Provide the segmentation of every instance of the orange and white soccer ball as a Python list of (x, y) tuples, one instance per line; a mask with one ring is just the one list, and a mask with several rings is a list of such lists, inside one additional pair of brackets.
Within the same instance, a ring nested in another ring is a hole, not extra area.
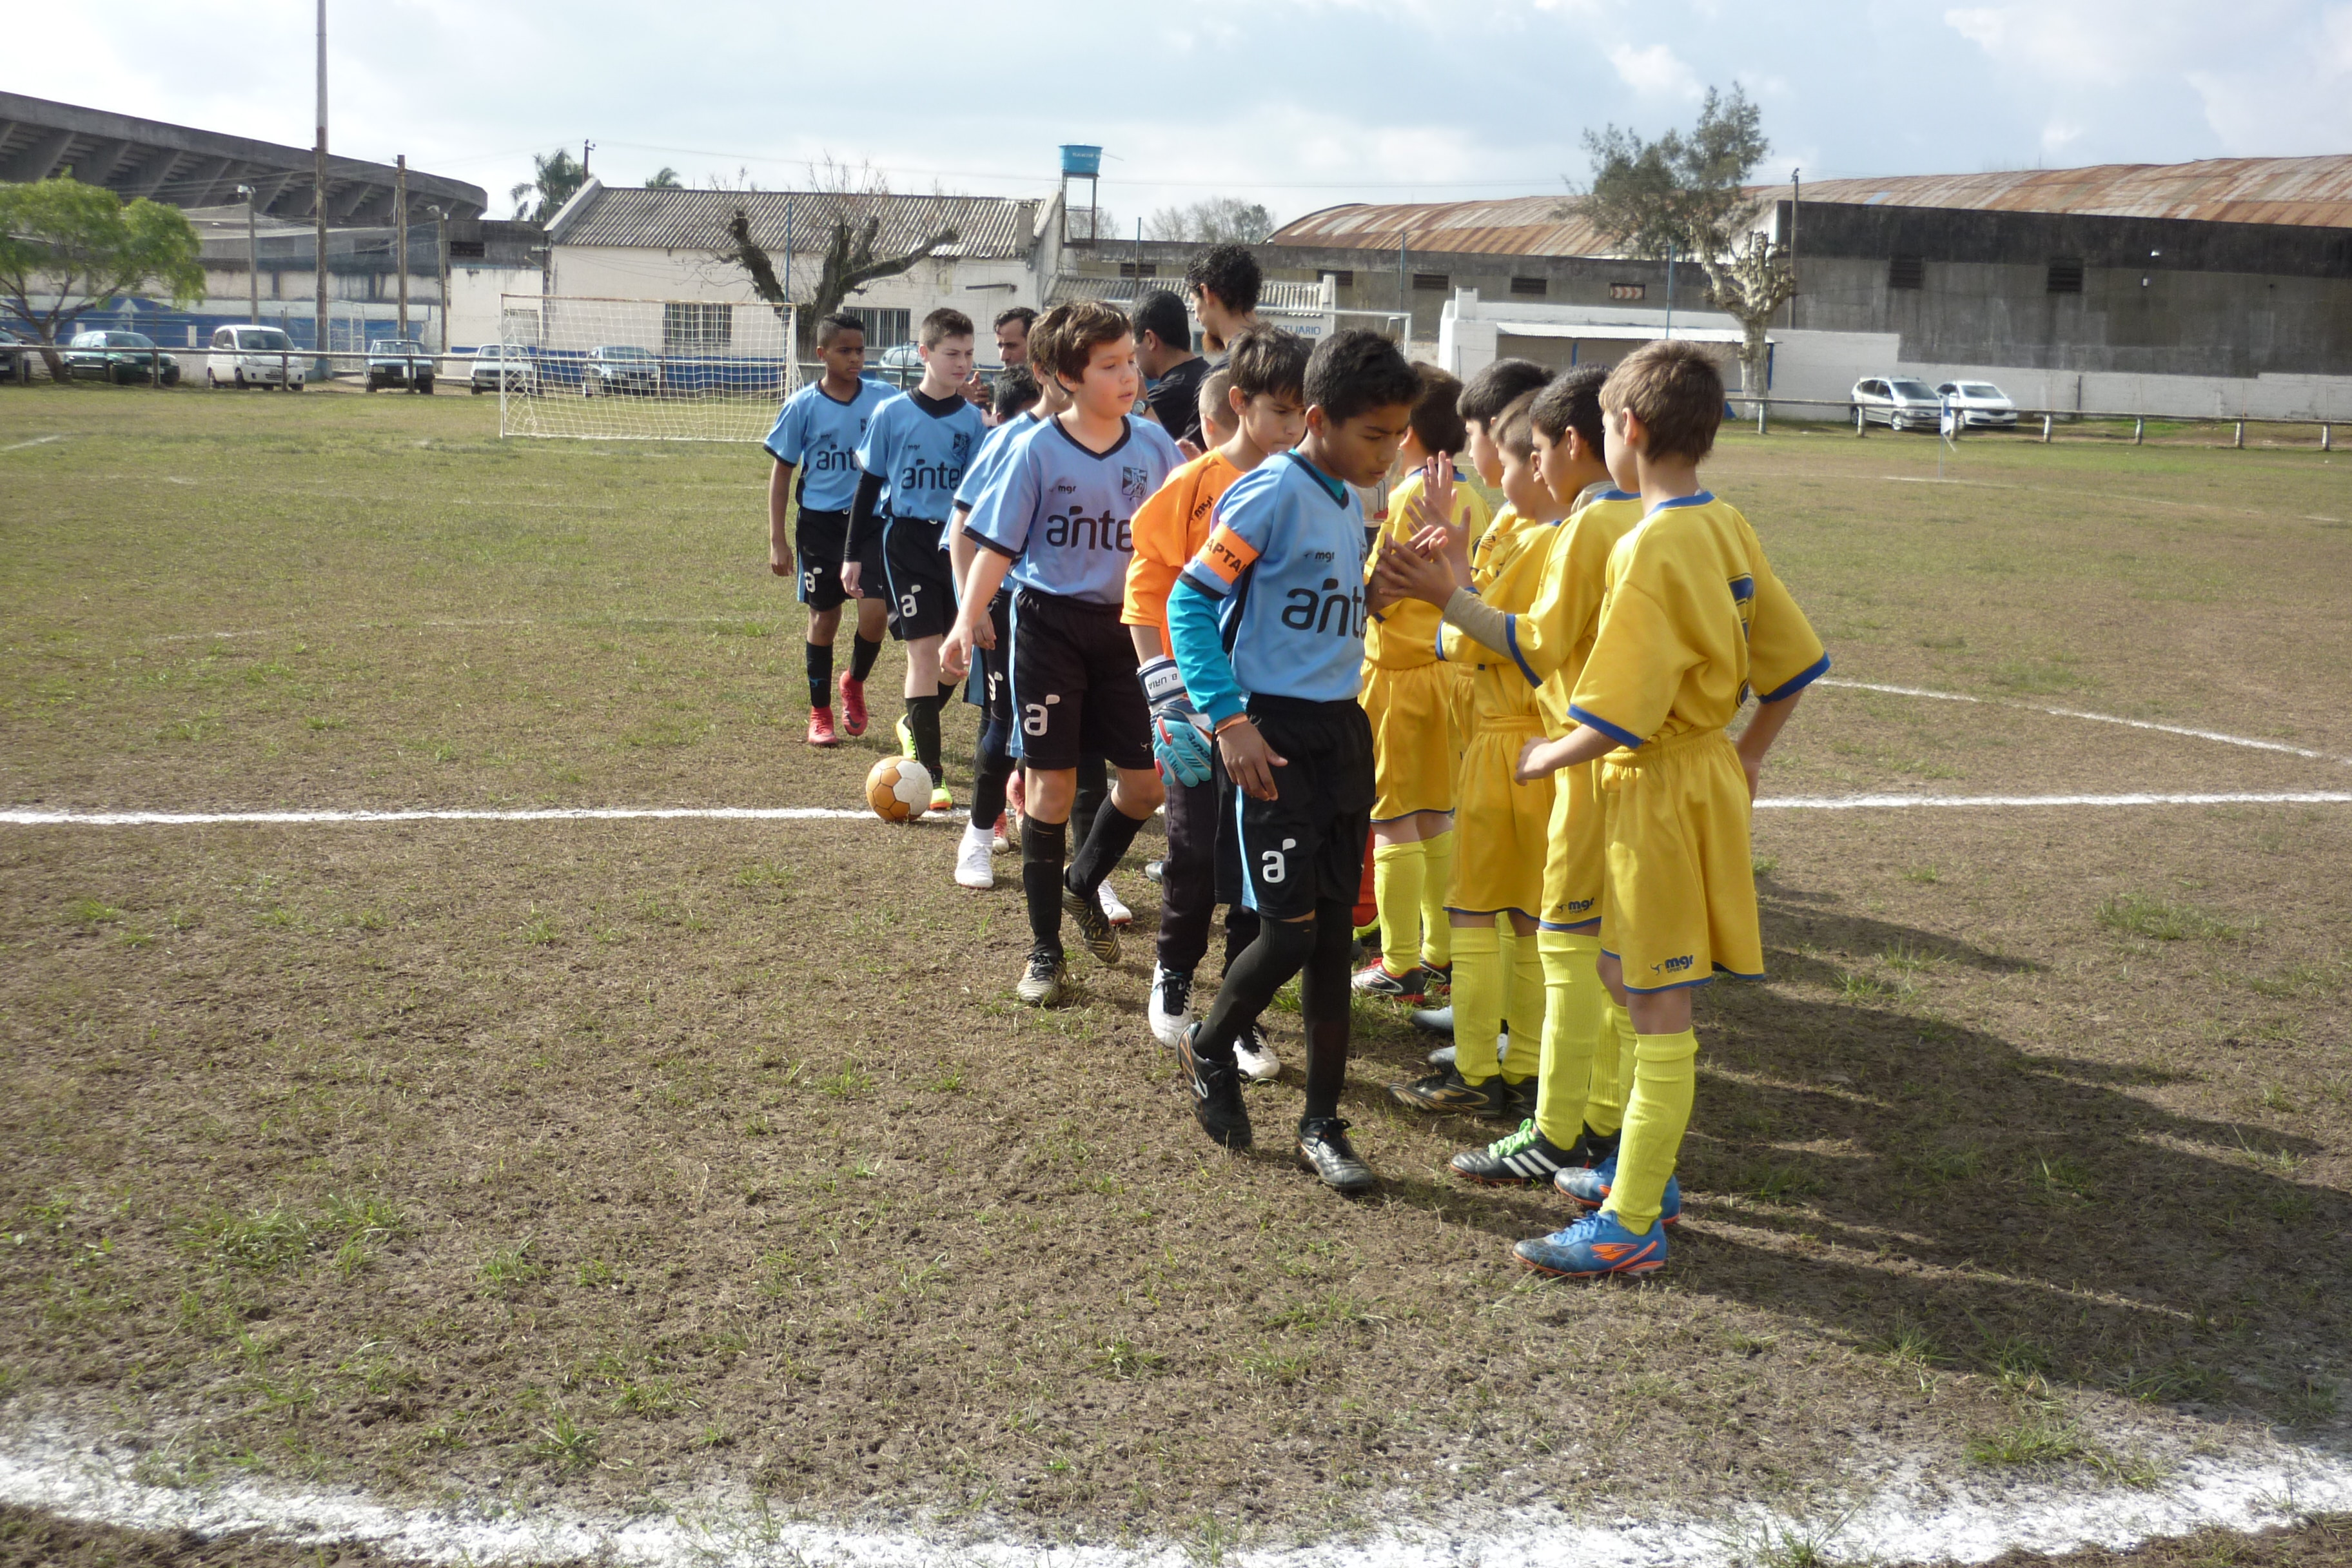
[(921, 816), (929, 809), (933, 785), (929, 773), (919, 762), (901, 756), (890, 756), (878, 761), (868, 774), (866, 786), (866, 800), (877, 815), (887, 822), (904, 822)]

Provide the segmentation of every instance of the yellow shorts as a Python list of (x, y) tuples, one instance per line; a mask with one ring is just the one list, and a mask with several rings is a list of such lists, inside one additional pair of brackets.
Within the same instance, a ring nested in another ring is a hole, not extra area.
[(1371, 815), (1373, 822), (1390, 821), (1421, 811), (1444, 812), (1453, 810), (1457, 745), (1454, 736), (1453, 700), (1456, 679), (1447, 666), (1435, 663), (1402, 668), (1366, 668), (1360, 699), (1371, 729), (1377, 794)]
[(1750, 803), (1744, 773), (1724, 731), (1692, 731), (1602, 759), (1599, 784), (1606, 823), (1606, 874), (1600, 939), (1602, 951), (1620, 959), (1627, 990), (1653, 992), (1704, 984), (1718, 973), (1760, 978), (1763, 966), (1750, 847)]
[(1555, 794), (1549, 828), (1540, 921), (1544, 929), (1589, 931), (1600, 921), (1606, 862), (1606, 828), (1597, 780), (1599, 763), (1584, 763), (1554, 773)]
[(1512, 780), (1517, 757), (1526, 742), (1542, 735), (1540, 723), (1532, 714), (1525, 719), (1486, 720), (1465, 749), (1456, 793), (1455, 845), (1445, 905), (1452, 910), (1479, 915), (1512, 910), (1533, 919), (1539, 909), (1543, 892), (1546, 848), (1554, 790), (1551, 778), (1523, 784)]
[(1466, 663), (1454, 663), (1447, 667), (1454, 671), (1456, 682), (1451, 703), (1454, 722), (1455, 765), (1458, 773), (1462, 752), (1476, 728), (1474, 688), (1475, 666)]

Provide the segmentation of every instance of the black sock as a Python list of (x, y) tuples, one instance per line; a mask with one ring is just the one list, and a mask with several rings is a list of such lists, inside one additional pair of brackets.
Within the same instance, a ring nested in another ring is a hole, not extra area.
[(1092, 826), (1070, 867), (1066, 882), (1074, 890), (1092, 893), (1126, 853), (1143, 824), (1129, 816), (1108, 801), (1096, 816)]
[(960, 682), (942, 680), (939, 683), (938, 693), (943, 701), (954, 696), (961, 687)]
[(1226, 921), (1226, 940), (1223, 972), (1229, 973), (1239, 957), (1257, 939), (1262, 922), (1259, 914), (1238, 902), (1228, 906)]
[(1352, 907), (1347, 903), (1318, 899), (1314, 944), (1301, 975), (1302, 1019), (1309, 1050), (1302, 1121), (1337, 1116), (1345, 1079), (1350, 1033), (1349, 955), (1352, 939)]
[(1061, 935), (1064, 862), (1066, 855), (1067, 824), (1045, 823), (1032, 815), (1023, 817), (1023, 881), (1034, 949), (1063, 952)]
[(1000, 744), (992, 748), (989, 743), (992, 733), (983, 735), (976, 754), (974, 781), (970, 821), (982, 829), (992, 827), (1004, 810), (1008, 783), (1015, 764)]
[(811, 642), (805, 644), (805, 666), (812, 709), (830, 708), (832, 700), (832, 684), (834, 663), (834, 648), (831, 641), (822, 643)]
[(852, 679), (862, 683), (867, 679), (882, 649), (881, 640), (869, 641), (860, 633), (855, 636), (852, 667)]
[(940, 720), (941, 699), (937, 694), (906, 699), (906, 706), (909, 729), (914, 738), (917, 761), (929, 773), (935, 782), (942, 780)]
[(1244, 1029), (1262, 1013), (1283, 984), (1298, 973), (1317, 948), (1314, 922), (1265, 921), (1256, 940), (1229, 967), (1196, 1037), (1196, 1051), (1205, 1058), (1232, 1063), (1234, 1044)]
[(1106, 802), (1108, 789), (1106, 761), (1098, 755), (1083, 755), (1076, 772), (1075, 804), (1070, 820), (1079, 841), (1083, 843), (1090, 836), (1095, 820)]

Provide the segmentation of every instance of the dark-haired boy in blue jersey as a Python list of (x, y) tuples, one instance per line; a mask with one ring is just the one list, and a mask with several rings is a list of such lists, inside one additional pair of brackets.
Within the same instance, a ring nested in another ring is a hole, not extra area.
[[(772, 572), (792, 576), (798, 543), (798, 597), (807, 606), (806, 668), (810, 705), (807, 743), (826, 748), (837, 743), (832, 710), (834, 647), (846, 590), (841, 574), (848, 542), (851, 509), (861, 476), (856, 457), (872, 414), (893, 395), (885, 386), (864, 379), (864, 325), (855, 317), (835, 313), (819, 323), (816, 342), (825, 374), (787, 400), (763, 446), (775, 460), (769, 489)], [(844, 731), (855, 739), (867, 727), (864, 684), (879, 652), (887, 623), (884, 600), (877, 595), (859, 598), (852, 668), (840, 678)], [(870, 570), (881, 572), (881, 558), (877, 539)], [(798, 505), (796, 528), (790, 525), (793, 500)]]
[(1227, 970), (1214, 1002), (1180, 1047), (1198, 1121), (1212, 1138), (1230, 1148), (1247, 1148), (1253, 1136), (1234, 1053), (1236, 1039), (1293, 974), (1298, 974), (1308, 1061), (1297, 1152), (1324, 1183), (1343, 1192), (1370, 1188), (1378, 1179), (1353, 1150), (1338, 1112), (1349, 1051), (1351, 924), (1376, 788), (1370, 725), (1360, 701), (1366, 617), (1380, 605), (1367, 587), (1365, 520), (1352, 487), (1377, 484), (1394, 460), (1422, 390), (1419, 375), (1394, 345), (1370, 331), (1346, 330), (1318, 343), (1306, 367), (1307, 433), (1297, 447), (1238, 478), (1219, 498), (1210, 535), (1168, 596), (1174, 658), (1193, 706), (1210, 720), (1234, 786), (1244, 903), (1262, 916), (1259, 937)]
[(844, 577), (852, 588), (887, 594), (892, 633), (906, 644), (905, 712), (898, 728), (902, 748), (929, 772), (934, 784), (929, 809), (943, 813), (952, 805), (941, 764), (940, 713), (951, 686), (940, 683), (939, 644), (955, 617), (955, 597), (944, 539), (956, 489), (988, 431), (983, 417), (962, 393), (972, 374), (974, 328), (968, 316), (945, 307), (924, 317), (917, 342), (925, 370), (919, 385), (884, 403), (875, 413), (856, 455), (864, 472), (852, 510), (851, 552), (879, 533), (887, 584), (864, 582), (862, 563), (853, 560)]
[[(1034, 944), (1016, 994), (1035, 1005), (1057, 1003), (1067, 981), (1060, 920), (1066, 910), (1094, 956), (1108, 965), (1119, 962), (1119, 939), (1099, 900), (1100, 885), (1163, 798), (1134, 646), (1118, 616), (1132, 549), (1132, 515), (1182, 459), (1162, 428), (1129, 415), (1139, 382), (1133, 338), (1124, 313), (1100, 300), (1084, 300), (1055, 307), (1034, 324), (1032, 363), (1071, 394), (1072, 406), (1014, 439), (998, 476), (967, 519), (963, 534), (979, 547), (964, 585), (961, 607), (940, 656), (950, 674), (967, 669), (973, 648), (995, 644), (988, 606), (1008, 578), (1015, 587), (1011, 616), (1013, 699), (1027, 780), (1023, 834), (1023, 879)], [(1117, 783), (1074, 857), (1066, 835), (1081, 755), (1099, 754), (1117, 769)]]

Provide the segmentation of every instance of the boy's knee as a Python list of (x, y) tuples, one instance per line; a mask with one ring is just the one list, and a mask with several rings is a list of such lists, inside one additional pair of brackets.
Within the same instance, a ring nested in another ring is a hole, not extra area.
[(1073, 770), (1041, 771), (1025, 770), (1024, 789), (1027, 813), (1046, 821), (1066, 821), (1075, 803), (1076, 779)]
[(1165, 786), (1155, 771), (1137, 770), (1121, 770), (1113, 792), (1114, 802), (1124, 816), (1139, 820), (1150, 817), (1166, 799)]
[(1303, 967), (1316, 948), (1318, 923), (1312, 915), (1295, 920), (1269, 921), (1264, 924), (1258, 940), (1268, 946), (1273, 955), (1286, 968)]

